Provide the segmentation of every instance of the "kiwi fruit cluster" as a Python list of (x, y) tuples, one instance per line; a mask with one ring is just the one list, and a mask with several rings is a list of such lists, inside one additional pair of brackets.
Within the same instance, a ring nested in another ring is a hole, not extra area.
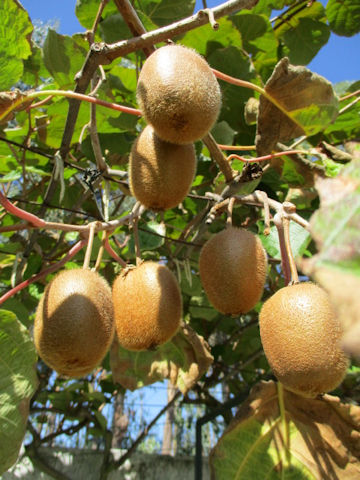
[(211, 304), (221, 313), (232, 315), (244, 314), (251, 310), (261, 298), (265, 284), (267, 269), (267, 259), (265, 251), (259, 238), (250, 231), (241, 228), (229, 227), (211, 237), (204, 245), (201, 250), (199, 260), (199, 269), (202, 285)]
[(172, 338), (179, 328), (182, 314), (182, 301), (179, 286), (176, 278), (166, 265), (159, 264), (152, 261), (146, 261), (133, 268), (125, 269), (116, 279), (113, 285), (113, 300), (115, 321), (117, 337), (121, 346), (129, 350), (137, 351), (154, 349)]
[(70, 377), (78, 377), (88, 374), (100, 363), (110, 347), (114, 333), (114, 319), (111, 289), (105, 279), (97, 273), (86, 269), (63, 270), (55, 276), (47, 286), (37, 308), (34, 325), (34, 340), (37, 351), (46, 364), (56, 370), (59, 374)]
[(69, 377), (80, 377), (90, 373), (102, 361), (110, 346), (116, 331), (120, 345), (129, 350), (137, 351), (153, 349), (170, 340), (179, 328), (182, 314), (182, 300), (177, 279), (169, 269), (164, 265), (149, 261), (124, 270), (115, 280), (112, 290), (104, 278), (97, 273), (86, 269), (65, 270), (57, 274), (47, 286), (37, 308), (34, 325), (34, 342), (38, 353), (45, 363), (62, 375)]
[(130, 190), (133, 196), (147, 208), (157, 211), (173, 208), (183, 201), (190, 189), (196, 171), (196, 158), (193, 143), (206, 135), (217, 120), (221, 105), (221, 92), (215, 76), (206, 61), (192, 49), (179, 45), (168, 45), (158, 49), (146, 59), (140, 73), (137, 88), (137, 97), (141, 112), (148, 124), (132, 146), (129, 162), (129, 170)]
[(342, 382), (348, 367), (348, 358), (341, 348), (340, 344), (343, 332), (339, 321), (336, 316), (328, 295), (321, 287), (309, 282), (304, 282), (284, 287), (279, 290), (264, 303), (259, 316), (260, 334), (264, 351), (270, 366), (278, 380), (289, 390), (306, 397), (315, 397), (320, 394), (333, 390)]

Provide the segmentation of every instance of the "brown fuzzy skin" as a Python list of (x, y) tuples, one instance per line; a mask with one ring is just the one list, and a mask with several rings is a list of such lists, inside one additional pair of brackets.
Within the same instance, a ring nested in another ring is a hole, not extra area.
[(153, 125), (158, 136), (169, 142), (181, 144), (191, 143), (204, 137), (210, 130), (216, 122), (221, 106), (221, 94), (219, 85), (207, 62), (195, 51), (180, 45), (170, 45), (158, 48), (145, 62), (140, 73), (137, 90), (137, 97), (140, 108), (147, 122)]
[(70, 377), (78, 377), (88, 374), (100, 363), (110, 347), (114, 333), (114, 321), (111, 290), (105, 279), (95, 272), (83, 269), (75, 269), (71, 270), (65, 270), (56, 275), (47, 286), (38, 306), (36, 313), (34, 327), (34, 339), (36, 348), (43, 361), (62, 375)]
[(152, 349), (170, 340), (177, 331), (179, 327), (182, 314), (182, 300), (177, 280), (171, 271), (165, 266), (151, 261), (147, 261), (134, 268), (127, 270), (116, 278), (113, 287), (113, 300), (117, 335), (120, 345), (129, 350), (138, 351)]
[(266, 254), (259, 238), (248, 230), (234, 227), (229, 227), (210, 238), (201, 249), (199, 261), (200, 278), (204, 289), (212, 305), (221, 313), (235, 315), (245, 313), (251, 310), (261, 298), (266, 278), (267, 266), (267, 259)]
[(311, 397), (333, 390), (339, 385), (345, 376), (348, 365), (348, 358), (339, 346), (342, 336), (342, 328), (336, 316), (327, 293), (317, 285), (310, 283), (301, 283), (282, 288), (265, 302), (259, 316), (261, 338), (265, 354), (275, 375), (285, 388), (304, 396)]
[(196, 170), (196, 159), (194, 145), (178, 145), (163, 141), (156, 135), (152, 126), (148, 125), (139, 135), (132, 148), (129, 161), (129, 182), (132, 195), (147, 208), (157, 211), (173, 208), (183, 201), (190, 189)]

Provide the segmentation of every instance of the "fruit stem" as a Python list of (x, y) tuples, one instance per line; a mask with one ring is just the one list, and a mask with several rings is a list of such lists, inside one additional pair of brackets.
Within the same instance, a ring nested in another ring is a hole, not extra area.
[(141, 259), (141, 253), (139, 237), (138, 228), (138, 217), (137, 217), (133, 220), (132, 224), (134, 240), (135, 247), (136, 263), (137, 266), (141, 264), (142, 260)]
[(231, 197), (229, 200), (227, 208), (227, 213), (226, 228), (232, 227), (232, 219), (233, 209), (235, 202), (235, 197)]
[(232, 181), (234, 177), (234, 173), (232, 169), (230, 164), (220, 149), (217, 143), (212, 135), (209, 132), (202, 140), (205, 145), (209, 151), (211, 156), (217, 164), (219, 168), (224, 175), (226, 182), (228, 183)]
[(290, 237), (290, 219), (285, 216), (282, 219), (284, 227), (284, 233), (285, 245), (290, 267), (292, 282), (295, 283), (299, 283), (298, 273), (297, 270), (296, 265), (293, 254), (292, 253)]
[(281, 212), (277, 212), (275, 215), (273, 220), (278, 232), (279, 243), (281, 256), (282, 269), (284, 274), (285, 283), (286, 287), (291, 281), (291, 272), (288, 254), (287, 253), (284, 231), (283, 219), (283, 215)]
[(283, 437), (285, 453), (284, 463), (285, 468), (289, 468), (291, 464), (290, 443), (290, 435), (289, 426), (288, 422), (286, 418), (286, 413), (284, 397), (284, 388), (281, 382), (277, 382), (277, 386), (278, 400), (280, 413), (281, 421), (283, 428)]
[(109, 242), (109, 235), (106, 235), (106, 237), (104, 241), (104, 247), (107, 252), (124, 268), (127, 268), (127, 264), (122, 258), (118, 256), (111, 246)]
[(23, 289), (28, 287), (31, 284), (37, 281), (48, 274), (58, 270), (58, 269), (69, 261), (86, 245), (87, 241), (85, 239), (77, 242), (68, 252), (63, 259), (47, 268), (46, 268), (37, 274), (19, 284), (12, 289), (5, 293), (0, 299), (0, 305), (10, 298)]
[(95, 231), (96, 225), (97, 222), (93, 222), (88, 225), (88, 230), (89, 234), (87, 240), (87, 246), (86, 253), (84, 259), (83, 265), (83, 269), (89, 269), (90, 262), (93, 245)]

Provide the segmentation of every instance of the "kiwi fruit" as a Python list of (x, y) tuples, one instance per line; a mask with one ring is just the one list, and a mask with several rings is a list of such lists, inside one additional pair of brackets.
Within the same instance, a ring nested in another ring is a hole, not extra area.
[(196, 166), (195, 150), (193, 144), (183, 145), (177, 145), (161, 140), (156, 134), (152, 126), (148, 125), (142, 131), (133, 145), (129, 161), (129, 182), (132, 195), (146, 207), (155, 211), (165, 210), (176, 206), (183, 201), (190, 189), (195, 174)]
[(97, 273), (86, 269), (74, 269), (63, 271), (57, 274), (46, 287), (36, 311), (34, 326), (34, 341), (38, 353), (45, 363), (62, 375), (70, 377), (78, 377), (90, 373), (102, 360), (111, 344), (114, 333), (114, 321), (111, 289), (105, 279)]
[(137, 351), (153, 349), (171, 339), (178, 329), (182, 314), (182, 301), (179, 287), (175, 275), (164, 265), (147, 260), (134, 268), (127, 269), (118, 276), (113, 285), (113, 300), (116, 331), (119, 342), (122, 347), (129, 350)]
[(259, 318), (261, 341), (269, 364), (278, 380), (289, 390), (307, 397), (315, 397), (320, 394), (333, 390), (340, 384), (346, 373), (348, 365), (348, 359), (340, 346), (342, 335), (341, 325), (336, 316), (328, 295), (322, 288), (310, 282), (305, 282), (282, 288), (266, 301), (261, 310)]
[(216, 78), (208, 64), (196, 51), (180, 45), (168, 45), (158, 49), (146, 59), (140, 73), (137, 88), (137, 97), (140, 108), (147, 122), (153, 126), (158, 136), (167, 141), (179, 144), (191, 143), (204, 137), (210, 130), (216, 121), (221, 107), (221, 94), (219, 85)]
[(246, 313), (252, 309), (261, 298), (266, 278), (267, 264), (266, 254), (259, 238), (251, 232), (241, 228), (229, 227), (210, 238), (203, 246), (200, 253), (199, 264), (200, 279), (203, 287), (211, 304), (221, 313), (235, 315)]

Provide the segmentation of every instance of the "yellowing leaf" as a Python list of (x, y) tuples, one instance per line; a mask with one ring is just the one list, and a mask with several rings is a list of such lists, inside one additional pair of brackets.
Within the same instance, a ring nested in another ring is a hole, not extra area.
[(253, 388), (247, 401), (241, 405), (235, 418), (218, 442), (211, 455), (210, 462), (213, 480), (252, 480), (256, 479), (277, 480), (355, 480), (360, 478), (360, 407), (341, 403), (338, 398), (328, 395), (314, 399), (303, 398), (285, 390), (283, 396), (287, 429), (280, 415), (278, 391), (275, 382), (260, 382)]
[(207, 344), (202, 337), (198, 335), (187, 325), (183, 325), (173, 339), (160, 347), (155, 351), (132, 352), (121, 347), (115, 339), (110, 351), (110, 359), (114, 382), (120, 383), (125, 388), (132, 390), (163, 380), (168, 379), (181, 390), (184, 395), (190, 389), (207, 370), (213, 361)]

